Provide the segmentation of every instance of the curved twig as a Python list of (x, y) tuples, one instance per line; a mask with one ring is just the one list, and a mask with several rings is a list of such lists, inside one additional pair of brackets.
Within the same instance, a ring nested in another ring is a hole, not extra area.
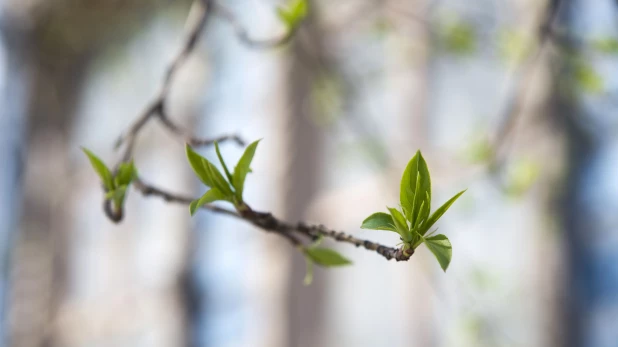
[(213, 2), (213, 11), (226, 21), (233, 27), (235, 34), (240, 41), (242, 43), (252, 48), (258, 48), (263, 49), (268, 48), (272, 48), (284, 45), (290, 41), (294, 35), (297, 29), (297, 27), (287, 30), (285, 34), (279, 37), (267, 39), (255, 39), (250, 36), (248, 32), (240, 23), (233, 12), (219, 3)]

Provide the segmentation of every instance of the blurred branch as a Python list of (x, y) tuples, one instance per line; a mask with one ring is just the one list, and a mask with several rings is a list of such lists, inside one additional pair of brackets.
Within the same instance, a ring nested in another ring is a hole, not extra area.
[[(203, 209), (240, 219), (252, 224), (265, 231), (277, 234), (285, 238), (295, 247), (302, 247), (304, 243), (298, 236), (303, 236), (312, 240), (322, 237), (326, 237), (337, 241), (351, 244), (357, 247), (362, 247), (370, 251), (374, 251), (389, 260), (394, 259), (397, 261), (408, 261), (414, 250), (407, 251), (412, 253), (404, 253), (401, 249), (389, 247), (366, 240), (356, 238), (348, 234), (334, 230), (329, 229), (322, 225), (311, 225), (304, 222), (299, 222), (296, 224), (292, 224), (279, 220), (270, 213), (258, 212), (249, 208), (241, 213), (208, 204), (201, 207)], [(145, 196), (153, 196), (161, 198), (167, 202), (188, 205), (195, 200), (194, 198), (171, 193), (157, 187), (148, 184), (137, 177), (134, 181), (134, 187)]]
[(172, 61), (166, 72), (160, 89), (155, 97), (142, 112), (130, 127), (128, 131), (119, 137), (115, 145), (116, 149), (126, 143), (126, 148), (121, 161), (127, 161), (131, 158), (136, 138), (138, 134), (148, 121), (155, 117), (172, 133), (184, 138), (186, 142), (194, 146), (210, 145), (216, 141), (222, 142), (231, 139), (240, 145), (244, 145), (244, 141), (237, 135), (224, 136), (216, 139), (202, 139), (191, 136), (172, 121), (165, 111), (166, 103), (173, 80), (177, 72), (187, 59), (194, 49), (199, 38), (203, 32), (210, 13), (218, 14), (232, 25), (239, 40), (252, 47), (263, 48), (275, 47), (287, 43), (293, 36), (296, 29), (289, 30), (282, 37), (268, 40), (258, 40), (252, 39), (238, 21), (233, 13), (223, 6), (212, 0), (195, 0), (192, 5), (188, 20), (189, 23), (193, 16), (197, 17), (193, 23), (189, 25), (189, 31), (181, 50)]
[[(156, 116), (165, 127), (173, 133), (185, 137), (190, 143), (199, 144), (209, 144), (214, 142), (214, 139), (199, 139), (189, 136), (183, 131), (170, 119), (165, 111), (166, 101), (168, 97), (172, 82), (179, 68), (184, 64), (191, 53), (194, 49), (199, 38), (206, 24), (212, 3), (208, 0), (198, 0), (193, 3), (189, 17), (193, 15), (197, 16), (196, 20), (190, 27), (189, 32), (180, 51), (175, 57), (166, 72), (160, 89), (155, 97), (142, 112), (130, 127), (126, 133), (120, 136), (114, 147), (118, 148), (125, 143), (127, 144), (122, 160), (124, 162), (130, 160), (137, 135), (147, 122)], [(233, 139), (242, 144), (243, 143), (236, 135), (228, 139)]]
[(496, 131), (492, 141), (493, 155), (489, 163), (490, 169), (494, 170), (501, 168), (506, 160), (508, 148), (505, 147), (510, 143), (517, 124), (523, 113), (523, 108), (529, 95), (531, 81), (537, 74), (538, 70), (542, 65), (542, 58), (549, 45), (555, 39), (553, 25), (559, 11), (560, 5), (560, 0), (549, 1), (544, 17), (538, 30), (538, 42), (537, 49), (528, 61), (518, 69), (523, 76), (519, 79), (514, 92), (511, 96), (503, 115), (501, 116), (502, 120)]
[(241, 43), (253, 48), (273, 48), (284, 45), (290, 41), (294, 35), (298, 27), (296, 26), (288, 30), (287, 29), (285, 34), (277, 38), (265, 39), (255, 39), (250, 36), (248, 32), (240, 23), (233, 12), (217, 2), (212, 2), (213, 11), (230, 24), (233, 28), (237, 37)]

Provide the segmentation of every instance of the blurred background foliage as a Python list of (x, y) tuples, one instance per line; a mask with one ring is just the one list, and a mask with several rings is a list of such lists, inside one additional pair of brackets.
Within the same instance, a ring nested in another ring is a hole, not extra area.
[[(330, 244), (355, 262), (350, 269), (316, 270), (313, 286), (303, 287), (304, 261), (287, 243), (239, 221), (205, 212), (190, 220), (187, 208), (129, 192), (124, 223), (115, 226), (102, 214), (102, 191), (79, 146), (86, 146), (110, 163), (119, 157), (112, 144), (152, 98), (184, 38), (191, 1), (7, 0), (0, 5), (0, 87), (3, 104), (0, 114), (0, 251), (2, 264), (0, 338), (9, 346), (618, 346), (618, 213), (618, 98), (618, 36), (615, 0), (309, 0), (306, 17), (289, 43), (273, 49), (251, 49), (239, 39), (230, 23), (215, 14), (205, 27), (197, 47), (173, 81), (168, 108), (170, 117), (194, 134), (205, 137), (236, 133), (249, 141), (263, 138), (245, 189), (247, 202), (291, 222), (308, 220), (393, 246), (397, 236), (359, 229), (361, 220), (397, 198), (399, 177), (410, 157), (420, 148), (428, 162), (438, 204), (451, 192), (469, 188), (438, 226), (453, 242), (453, 263), (445, 275), (424, 248), (410, 262), (390, 263), (364, 250)], [(135, 163), (142, 177), (170, 190), (196, 196), (203, 193), (185, 160), (183, 142), (153, 122), (136, 143)], [(284, 35), (295, 14), (278, 12), (283, 0), (220, 0), (252, 37), (268, 39)], [(228, 144), (222, 147), (224, 157), (239, 157), (243, 149)], [(200, 152), (214, 160), (211, 148)]]

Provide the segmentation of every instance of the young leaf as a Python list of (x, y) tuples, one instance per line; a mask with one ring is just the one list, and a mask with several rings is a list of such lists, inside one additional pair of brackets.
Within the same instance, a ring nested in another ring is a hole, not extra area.
[(599, 72), (594, 69), (592, 65), (582, 62), (578, 62), (580, 63), (575, 64), (574, 71), (574, 77), (575, 81), (580, 88), (584, 91), (593, 94), (601, 94), (605, 88), (605, 84), (602, 76)]
[(314, 262), (322, 266), (326, 267), (343, 266), (352, 264), (351, 261), (344, 257), (340, 254), (333, 250), (328, 248), (314, 247), (310, 247), (305, 249), (305, 254)]
[(118, 171), (114, 179), (116, 186), (129, 185), (136, 176), (136, 170), (133, 161), (127, 163), (123, 163), (119, 165)]
[(186, 148), (187, 157), (191, 166), (198, 177), (205, 185), (211, 188), (216, 188), (226, 196), (233, 196), (233, 193), (229, 185), (216, 167), (205, 158), (196, 153), (188, 144)]
[(612, 54), (617, 54), (618, 52), (618, 39), (611, 37), (604, 37), (606, 38), (601, 38), (597, 39), (592, 42), (592, 46), (598, 50), (603, 53)]
[(471, 24), (458, 21), (449, 23), (443, 28), (441, 38), (444, 47), (449, 53), (460, 56), (469, 55), (475, 51), (477, 43), (477, 39), (475, 29)]
[(429, 171), (426, 163), (420, 151), (417, 151), (415, 155), (410, 161), (407, 166), (402, 177), (400, 188), (400, 201), (406, 218), (410, 223), (414, 225), (417, 217), (420, 217), (419, 212), (422, 202), (427, 199), (425, 207), (429, 212), (431, 200), (431, 184)]
[[(417, 217), (415, 222), (412, 228), (416, 229), (420, 226), (421, 222), (425, 220), (424, 214), (426, 214), (425, 209), (425, 202), (424, 200), (421, 204), (419, 211), (419, 216)], [(424, 217), (421, 217), (422, 216)]]
[(292, 30), (306, 17), (307, 13), (307, 0), (292, 0), (287, 6), (283, 7), (279, 7), (277, 10), (277, 14), (282, 22), (288, 27), (288, 30)]
[(449, 240), (444, 234), (439, 234), (434, 236), (426, 238), (424, 241), (429, 250), (432, 252), (440, 264), (441, 267), (445, 272), (448, 267), (450, 263), (452, 256), (452, 248), (451, 244)]
[(391, 214), (397, 232), (405, 242), (410, 242), (412, 238), (412, 235), (409, 229), (406, 221), (404, 217), (401, 212), (394, 208), (387, 207)]
[(221, 200), (225, 200), (229, 201), (231, 199), (226, 195), (216, 188), (213, 188), (208, 191), (201, 197), (191, 202), (190, 207), (190, 213), (192, 217), (199, 208), (206, 204), (216, 201)]
[(224, 161), (220, 152), (220, 149), (217, 141), (214, 141), (215, 149), (216, 149), (216, 153), (221, 164), (227, 177), (229, 182), (232, 183), (233, 179)]
[(445, 203), (432, 214), (423, 225), (423, 230), (421, 234), (424, 235), (451, 206), (466, 190), (463, 190), (454, 196), (449, 200)]
[(111, 191), (109, 195), (112, 200), (117, 208), (121, 208), (123, 204), (125, 199), (127, 186), (123, 184), (123, 186), (116, 187), (113, 191)]
[(395, 223), (391, 215), (382, 212), (378, 212), (371, 215), (362, 222), (361, 229), (384, 230), (388, 230), (397, 232), (395, 227)]
[(106, 189), (106, 190), (110, 191), (114, 189), (114, 184), (110, 170), (107, 167), (97, 156), (87, 149), (82, 147), (82, 151), (87, 155), (92, 166), (95, 171), (100, 177)]
[(236, 196), (238, 200), (242, 201), (242, 198), (244, 189), (244, 185), (247, 174), (251, 171), (250, 166), (256, 150), (258, 144), (260, 140), (258, 140), (248, 145), (244, 153), (235, 167), (232, 181), (232, 185), (234, 186), (236, 192)]
[(309, 256), (305, 255), (306, 269), (306, 274), (304, 278), (303, 282), (305, 286), (309, 286), (312, 283), (313, 279), (313, 262)]

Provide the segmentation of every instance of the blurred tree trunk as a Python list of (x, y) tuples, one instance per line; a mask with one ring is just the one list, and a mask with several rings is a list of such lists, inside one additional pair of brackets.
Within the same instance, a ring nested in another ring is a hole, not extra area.
[(609, 1), (561, 0), (564, 12), (560, 22), (565, 32), (577, 35), (563, 40), (564, 52), (570, 52), (559, 57), (555, 72), (554, 117), (566, 126), (568, 167), (562, 199), (562, 218), (564, 229), (567, 277), (564, 286), (562, 311), (563, 335), (557, 345), (577, 347), (605, 347), (618, 346), (618, 330), (615, 325), (618, 314), (618, 266), (618, 241), (616, 234), (618, 227), (618, 214), (606, 208), (618, 206), (618, 190), (616, 186), (616, 168), (618, 164), (618, 141), (616, 135), (618, 128), (618, 120), (612, 93), (602, 96), (593, 96), (595, 102), (589, 102), (590, 94), (577, 76), (578, 67), (573, 65), (572, 59), (575, 54), (602, 78), (605, 90), (610, 91), (616, 86), (615, 73), (618, 62), (615, 56), (602, 59), (589, 59), (590, 47), (583, 42), (594, 35), (612, 37), (616, 31), (615, 21), (616, 3)]
[[(315, 2), (310, 2), (310, 12), (292, 45), (291, 64), (289, 79), (290, 89), (288, 96), (288, 104), (284, 143), (287, 149), (285, 168), (288, 175), (283, 187), (284, 197), (284, 219), (291, 221), (304, 220), (309, 207), (320, 187), (323, 175), (322, 160), (324, 140), (316, 122), (315, 107), (312, 102), (311, 92), (317, 76), (325, 71), (320, 71), (320, 60), (324, 59), (323, 45), (319, 25), (319, 20)], [(307, 347), (321, 345), (320, 321), (324, 314), (324, 278), (320, 277), (321, 269), (315, 269), (316, 278), (312, 286), (304, 286), (302, 277), (306, 270), (305, 262), (296, 249), (292, 249), (292, 264), (290, 268), (288, 306), (288, 337), (287, 346)]]
[(31, 77), (15, 83), (27, 83), (30, 87), (25, 97), (27, 104), (22, 120), (28, 123), (26, 156), (28, 164), (24, 173), (24, 195), (20, 230), (13, 248), (11, 287), (11, 306), (8, 315), (10, 322), (9, 334), (11, 346), (31, 346), (50, 345), (50, 319), (63, 289), (64, 277), (62, 257), (66, 251), (63, 237), (70, 214), (63, 202), (68, 198), (68, 191), (63, 190), (70, 174), (70, 165), (67, 151), (70, 126), (89, 59), (81, 54), (62, 53), (62, 46), (53, 54), (43, 48), (42, 32), (23, 33), (25, 42), (33, 44), (25, 51), (12, 51), (21, 64), (20, 69), (31, 72)]
[[(10, 175), (1, 183), (11, 184), (11, 189), (1, 190), (0, 200), (10, 199), (8, 206), (15, 206), (12, 215), (17, 215), (19, 198), (19, 174), (11, 176), (19, 166), (19, 138), (23, 124), (28, 123), (27, 140), (27, 167), (23, 175), (24, 187), (21, 223), (13, 246), (10, 281), (2, 280), (10, 286), (10, 306), (5, 315), (11, 324), (7, 329), (11, 346), (65, 346), (87, 336), (88, 323), (101, 319), (95, 311), (87, 312), (87, 316), (81, 318), (67, 307), (67, 299), (75, 289), (74, 284), (79, 282), (75, 269), (85, 264), (75, 264), (75, 235), (71, 230), (77, 216), (86, 212), (71, 209), (79, 205), (73, 199), (79, 197), (76, 171), (69, 156), (72, 144), (70, 140), (78, 103), (95, 53), (100, 52), (110, 43), (135, 31), (138, 16), (157, 8), (151, 4), (142, 7), (139, 1), (128, 2), (121, 6), (114, 6), (107, 2), (87, 2), (81, 6), (69, 5), (64, 1), (49, 1), (39, 7), (33, 3), (16, 0), (5, 5), (3, 15), (3, 38), (8, 43), (12, 97), (3, 109), (10, 114), (2, 119), (3, 125), (0, 130), (12, 132), (1, 137), (9, 143), (0, 152), (2, 163), (10, 162), (12, 170), (3, 169), (1, 173)], [(3, 269), (6, 262), (6, 248), (11, 246), (11, 235), (17, 227), (15, 221), (10, 218), (2, 218), (2, 247)], [(66, 320), (72, 311), (74, 315), (71, 320), (81, 325), (65, 325), (57, 320), (60, 314)], [(84, 268), (85, 272), (95, 272), (93, 268)], [(3, 272), (5, 280), (9, 274)]]
[(28, 39), (23, 33), (8, 25), (3, 25), (2, 30), (0, 53), (1, 58), (0, 75), (0, 93), (3, 107), (0, 111), (0, 161), (2, 165), (0, 172), (0, 224), (0, 267), (2, 271), (0, 283), (0, 345), (4, 346), (8, 345), (7, 334), (10, 330), (8, 316), (8, 311), (11, 283), (11, 260), (14, 242), (19, 223), (19, 217), (22, 211), (20, 207), (22, 198), (22, 177), (25, 149), (26, 107), (28, 100), (28, 89), (31, 73), (28, 62), (30, 45)]

